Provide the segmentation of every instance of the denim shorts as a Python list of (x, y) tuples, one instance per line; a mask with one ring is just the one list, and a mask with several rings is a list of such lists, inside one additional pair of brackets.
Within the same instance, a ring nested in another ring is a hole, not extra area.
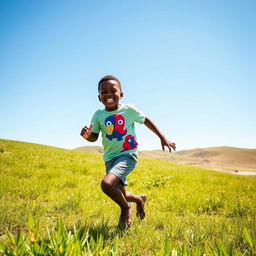
[(126, 180), (126, 176), (135, 168), (137, 161), (137, 154), (125, 154), (114, 158), (109, 161), (105, 162), (106, 169), (106, 173), (108, 174), (111, 173), (118, 177), (120, 180), (121, 185), (126, 186), (127, 184)]

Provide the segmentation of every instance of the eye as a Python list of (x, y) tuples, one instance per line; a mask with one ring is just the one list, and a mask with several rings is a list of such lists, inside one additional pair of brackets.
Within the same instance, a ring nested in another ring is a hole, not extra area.
[(118, 120), (118, 124), (121, 125), (123, 124), (123, 120)]
[(106, 124), (106, 126), (108, 126), (112, 125), (112, 122), (111, 121), (107, 121)]
[(130, 139), (128, 139), (128, 142), (131, 143), (133, 141)]

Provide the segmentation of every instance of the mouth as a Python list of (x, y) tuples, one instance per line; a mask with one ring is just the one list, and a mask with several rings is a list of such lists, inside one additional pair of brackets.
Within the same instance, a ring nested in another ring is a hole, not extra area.
[(114, 99), (112, 98), (108, 98), (104, 100), (106, 101), (106, 103), (110, 104), (114, 103)]

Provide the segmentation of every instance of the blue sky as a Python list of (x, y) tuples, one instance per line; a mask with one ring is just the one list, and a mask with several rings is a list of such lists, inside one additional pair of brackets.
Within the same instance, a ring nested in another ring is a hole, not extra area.
[[(79, 135), (82, 126), (89, 124), (94, 111), (103, 107), (97, 98), (97, 82), (104, 75), (113, 74), (121, 80), (124, 92), (123, 103), (133, 103), (151, 119), (167, 137), (176, 142), (178, 150), (184, 149), (225, 145), (249, 148), (256, 148), (256, 51), (256, 1), (237, 1), (204, 0), (200, 1), (134, 1), (104, 1), (0, 0), (0, 138), (32, 142), (71, 149), (82, 145), (100, 145), (101, 141), (92, 144), (82, 139)], [(160, 149), (159, 139), (143, 125), (136, 125), (140, 149)]]

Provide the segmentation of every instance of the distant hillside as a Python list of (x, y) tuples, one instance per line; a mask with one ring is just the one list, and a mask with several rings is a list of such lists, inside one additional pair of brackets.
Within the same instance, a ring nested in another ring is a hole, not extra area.
[[(236, 171), (237, 170), (256, 170), (256, 149), (251, 149), (239, 148), (223, 146), (224, 147), (218, 147), (200, 148), (187, 150), (183, 150), (175, 152), (170, 153), (167, 151), (156, 150), (150, 151), (140, 151), (140, 155), (141, 157), (158, 159), (171, 161), (171, 162), (189, 165), (201, 166), (218, 170), (218, 169), (222, 170), (224, 169)], [(103, 151), (102, 147), (98, 146), (85, 146), (83, 147), (76, 148), (76, 150), (91, 152), (97, 152), (102, 153)]]
[(75, 150), (83, 151), (88, 152), (101, 153), (103, 152), (103, 148), (100, 146), (82, 146), (74, 149)]
[(140, 155), (144, 157), (154, 158), (159, 159), (168, 160), (172, 161), (176, 163), (180, 163), (190, 165), (202, 166), (217, 169), (249, 170), (256, 170), (256, 149), (247, 149), (241, 148), (229, 147), (223, 146), (225, 147), (218, 147), (200, 148), (188, 150), (183, 150), (171, 153), (158, 150), (152, 151), (142, 151)]

